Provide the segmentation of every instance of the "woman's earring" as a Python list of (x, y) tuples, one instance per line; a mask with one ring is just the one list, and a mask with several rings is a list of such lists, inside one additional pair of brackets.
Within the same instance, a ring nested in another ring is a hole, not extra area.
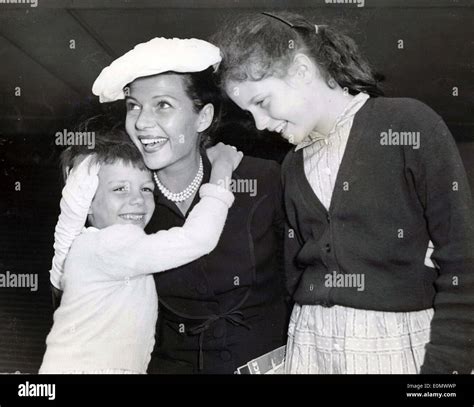
[(335, 88), (337, 84), (335, 80), (332, 78), (331, 77), (328, 81), (328, 86), (332, 89), (334, 89)]

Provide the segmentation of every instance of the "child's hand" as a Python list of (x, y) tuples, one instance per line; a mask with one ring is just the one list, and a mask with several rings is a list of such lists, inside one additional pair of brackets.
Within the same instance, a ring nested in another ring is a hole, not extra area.
[(206, 150), (209, 160), (213, 167), (222, 165), (226, 167), (229, 166), (233, 172), (237, 168), (241, 161), (243, 157), (243, 153), (237, 150), (235, 147), (221, 143), (220, 143)]
[(217, 145), (207, 150), (207, 155), (212, 165), (212, 169), (210, 179), (210, 183), (222, 186), (227, 189), (229, 189), (230, 182), (233, 172), (239, 165), (243, 157), (243, 153), (238, 151), (235, 147), (223, 144), (224, 143), (218, 143)]
[(81, 162), (74, 166), (67, 176), (66, 184), (62, 192), (62, 197), (60, 204), (61, 212), (56, 225), (54, 237), (55, 238), (54, 247), (55, 251), (50, 272), (50, 278), (52, 283), (58, 288), (62, 288), (61, 280), (65, 260), (71, 246), (75, 239), (81, 232), (85, 225), (89, 209), (99, 183), (98, 175), (100, 168), (99, 164), (94, 163), (92, 155), (89, 155)]
[(65, 186), (63, 190), (63, 198), (67, 199), (71, 197), (82, 206), (86, 206), (89, 207), (97, 189), (99, 181), (98, 176), (100, 169), (100, 165), (94, 162), (94, 155), (89, 155), (85, 157), (82, 156), (74, 162), (74, 167), (68, 172)]

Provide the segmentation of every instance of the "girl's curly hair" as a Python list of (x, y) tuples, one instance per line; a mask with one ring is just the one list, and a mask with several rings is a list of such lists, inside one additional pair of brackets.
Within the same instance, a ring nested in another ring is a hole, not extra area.
[(284, 77), (296, 53), (304, 53), (316, 63), (328, 84), (332, 78), (343, 88), (347, 88), (350, 94), (365, 92), (372, 96), (384, 95), (379, 86), (380, 76), (374, 74), (367, 60), (361, 55), (355, 42), (347, 36), (328, 26), (315, 26), (300, 15), (289, 12), (280, 12), (275, 14), (258, 14), (242, 15), (224, 24), (220, 30), (211, 37), (211, 41), (220, 48), (223, 58), (218, 71), (219, 81), (222, 85), (229, 81), (259, 80), (273, 75)]

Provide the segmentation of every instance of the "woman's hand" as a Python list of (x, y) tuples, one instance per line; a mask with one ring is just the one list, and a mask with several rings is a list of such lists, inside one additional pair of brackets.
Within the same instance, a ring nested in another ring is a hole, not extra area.
[(239, 151), (234, 147), (220, 142), (216, 145), (210, 148), (206, 151), (210, 162), (214, 168), (216, 166), (222, 166), (224, 167), (229, 166), (233, 172), (237, 168), (241, 161), (243, 157), (243, 153)]

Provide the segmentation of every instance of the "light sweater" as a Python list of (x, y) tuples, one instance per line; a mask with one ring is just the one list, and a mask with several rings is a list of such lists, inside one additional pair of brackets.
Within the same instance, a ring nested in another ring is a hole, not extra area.
[(153, 346), (158, 303), (154, 280), (151, 273), (164, 271), (183, 265), (211, 252), (217, 244), (224, 225), (228, 210), (233, 201), (233, 195), (228, 191), (211, 184), (204, 184), (200, 190), (201, 200), (192, 211), (183, 226), (146, 235), (142, 229), (134, 225), (114, 225), (101, 230), (89, 228), (74, 241), (66, 261), (63, 279), (64, 289), (60, 307), (55, 311), (53, 327), (46, 340), (47, 348), (39, 373), (96, 372), (129, 371), (139, 373), (146, 372)]

